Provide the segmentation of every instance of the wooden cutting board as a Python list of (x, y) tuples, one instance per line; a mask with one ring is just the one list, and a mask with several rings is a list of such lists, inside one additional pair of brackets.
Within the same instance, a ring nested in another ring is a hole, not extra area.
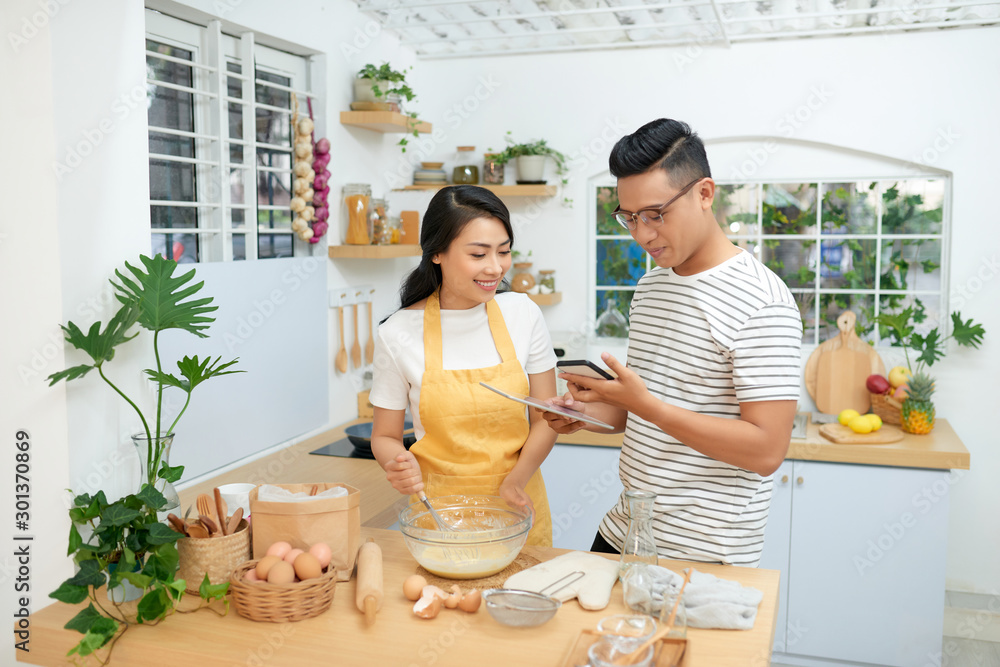
[(856, 433), (846, 426), (838, 424), (824, 424), (819, 429), (820, 435), (837, 444), (884, 444), (901, 441), (904, 436), (902, 431), (894, 426), (884, 425), (876, 432), (864, 434)]
[(818, 410), (825, 413), (838, 414), (845, 409), (853, 409), (862, 414), (868, 412), (871, 406), (869, 393), (865, 385), (866, 378), (872, 374), (885, 375), (885, 366), (873, 347), (858, 338), (855, 332), (856, 315), (851, 311), (844, 311), (837, 319), (839, 334), (819, 345), (810, 356), (805, 367), (805, 387), (815, 402)]

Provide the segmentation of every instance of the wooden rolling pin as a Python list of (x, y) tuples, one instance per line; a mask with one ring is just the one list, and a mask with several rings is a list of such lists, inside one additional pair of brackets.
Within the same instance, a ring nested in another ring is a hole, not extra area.
[(356, 592), (356, 605), (359, 611), (363, 612), (369, 625), (374, 624), (376, 613), (381, 607), (383, 598), (383, 586), (382, 553), (380, 547), (374, 542), (373, 538), (369, 538), (367, 542), (360, 547), (357, 561), (358, 565)]

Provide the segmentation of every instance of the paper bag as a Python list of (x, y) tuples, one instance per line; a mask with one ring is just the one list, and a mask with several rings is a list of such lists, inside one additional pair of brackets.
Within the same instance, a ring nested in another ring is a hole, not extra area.
[(332, 550), (331, 566), (335, 568), (338, 581), (346, 581), (350, 579), (360, 545), (360, 490), (342, 483), (319, 483), (315, 484), (281, 484), (275, 485), (293, 492), (309, 492), (314, 485), (321, 492), (332, 487), (345, 487), (349, 495), (306, 502), (265, 502), (257, 499), (258, 489), (253, 489), (249, 494), (251, 513), (254, 558), (260, 559), (273, 542), (286, 541), (294, 548), (306, 549), (318, 542), (326, 542)]

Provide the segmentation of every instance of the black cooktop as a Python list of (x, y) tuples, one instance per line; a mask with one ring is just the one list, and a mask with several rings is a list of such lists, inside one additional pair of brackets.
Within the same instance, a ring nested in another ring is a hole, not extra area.
[(310, 454), (354, 458), (374, 459), (374, 456), (370, 448), (357, 448), (347, 437), (310, 452)]

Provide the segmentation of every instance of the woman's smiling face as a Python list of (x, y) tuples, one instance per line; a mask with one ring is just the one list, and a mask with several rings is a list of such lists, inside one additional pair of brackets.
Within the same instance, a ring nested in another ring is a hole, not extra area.
[(501, 280), (511, 266), (511, 240), (503, 224), (494, 217), (481, 217), (471, 220), (450, 244), (447, 251), (436, 255), (432, 260), (441, 267), (442, 279), (440, 302), (443, 309), (463, 310), (485, 303), (494, 298)]

